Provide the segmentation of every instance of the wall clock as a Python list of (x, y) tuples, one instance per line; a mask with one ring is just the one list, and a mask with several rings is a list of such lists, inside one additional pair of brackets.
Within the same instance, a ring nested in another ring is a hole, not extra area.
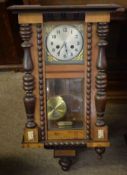
[(24, 50), (24, 75), (23, 80), (25, 93), (24, 101), (27, 118), (23, 138), (23, 147), (43, 147), (47, 149), (54, 149), (54, 158), (60, 158), (59, 163), (64, 171), (68, 170), (73, 162), (78, 150), (85, 147), (95, 148), (95, 149), (100, 159), (105, 150), (110, 144), (108, 137), (108, 127), (105, 122), (104, 116), (106, 101), (106, 95), (107, 77), (106, 70), (107, 66), (106, 61), (105, 48), (108, 44), (106, 40), (109, 31), (110, 13), (114, 12), (120, 8), (118, 5), (113, 5), (93, 5), (71, 6), (13, 6), (9, 8), (18, 14), (18, 18), (20, 26), (20, 33), (23, 41), (22, 46)]

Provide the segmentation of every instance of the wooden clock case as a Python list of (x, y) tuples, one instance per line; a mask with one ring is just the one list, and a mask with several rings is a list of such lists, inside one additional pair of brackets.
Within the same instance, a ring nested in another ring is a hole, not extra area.
[[(106, 61), (105, 49), (108, 44), (106, 40), (109, 30), (110, 14), (120, 9), (120, 6), (111, 4), (108, 5), (92, 5), (46, 6), (33, 5), (29, 6), (11, 6), (9, 9), (18, 14), (18, 19), (20, 26), (20, 32), (23, 42), (21, 45), (24, 50), (24, 60), (23, 58), (24, 70), (23, 82), (25, 93), (24, 102), (26, 111), (27, 119), (24, 131), (23, 142), (22, 144), (24, 148), (28, 147), (37, 148), (41, 147), (54, 150), (54, 157), (60, 158), (59, 164), (60, 164), (63, 170), (68, 170), (74, 159), (78, 150), (87, 147), (95, 148), (96, 151), (100, 159), (106, 148), (107, 147), (111, 146), (108, 137), (108, 126), (105, 124), (104, 115), (106, 103), (106, 95), (107, 77), (106, 70), (107, 66)], [(84, 78), (84, 114), (83, 119), (84, 127), (79, 130), (70, 130), (66, 129), (58, 130), (48, 130), (47, 112), (46, 109), (46, 78)], [(55, 22), (72, 22), (82, 21), (84, 25), (84, 64), (64, 65), (47, 65), (45, 62), (45, 43), (43, 39), (44, 35), (44, 25), (46, 21)]]

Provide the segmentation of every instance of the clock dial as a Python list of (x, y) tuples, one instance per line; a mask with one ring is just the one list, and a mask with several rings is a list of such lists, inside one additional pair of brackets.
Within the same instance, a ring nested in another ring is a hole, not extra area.
[(82, 35), (79, 30), (78, 31), (75, 27), (68, 25), (60, 25), (56, 27), (49, 33), (49, 34), (47, 38), (46, 43), (47, 49), (50, 55), (51, 55), (57, 59), (63, 61), (67, 61), (72, 59), (76, 57), (81, 51), (83, 47), (83, 39)]

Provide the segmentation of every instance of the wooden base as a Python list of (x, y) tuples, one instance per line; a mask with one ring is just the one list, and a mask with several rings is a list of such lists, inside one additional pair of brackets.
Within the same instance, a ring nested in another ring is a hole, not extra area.
[[(60, 165), (62, 170), (64, 171), (68, 171), (70, 168), (72, 164), (74, 164), (77, 157), (77, 151), (81, 149), (79, 147), (78, 150), (73, 150), (74, 149), (70, 150), (72, 149), (66, 150), (54, 150), (54, 157), (56, 158), (60, 158), (59, 161), (59, 165)], [(92, 146), (94, 147), (97, 154), (97, 158), (100, 159), (102, 159), (102, 155), (104, 154), (105, 150), (104, 144), (105, 145), (107, 144), (102, 143), (100, 147), (97, 147), (97, 144), (93, 144)], [(106, 145), (108, 146), (108, 144)]]
[(88, 142), (87, 143), (87, 147), (95, 148), (98, 147), (109, 147), (110, 146), (110, 142), (108, 141), (104, 142), (106, 141), (101, 142), (97, 141), (90, 141)]
[(22, 147), (25, 148), (44, 148), (44, 145), (41, 143), (26, 143), (22, 142)]

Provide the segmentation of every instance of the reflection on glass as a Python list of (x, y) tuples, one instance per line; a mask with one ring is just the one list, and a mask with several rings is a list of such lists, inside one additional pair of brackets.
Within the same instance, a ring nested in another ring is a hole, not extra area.
[(83, 109), (84, 111), (83, 104), (84, 104), (83, 99), (83, 91), (84, 83), (83, 79), (79, 78), (75, 79), (48, 79), (47, 82), (47, 109), (48, 125), (48, 129), (79, 129), (83, 127)]

